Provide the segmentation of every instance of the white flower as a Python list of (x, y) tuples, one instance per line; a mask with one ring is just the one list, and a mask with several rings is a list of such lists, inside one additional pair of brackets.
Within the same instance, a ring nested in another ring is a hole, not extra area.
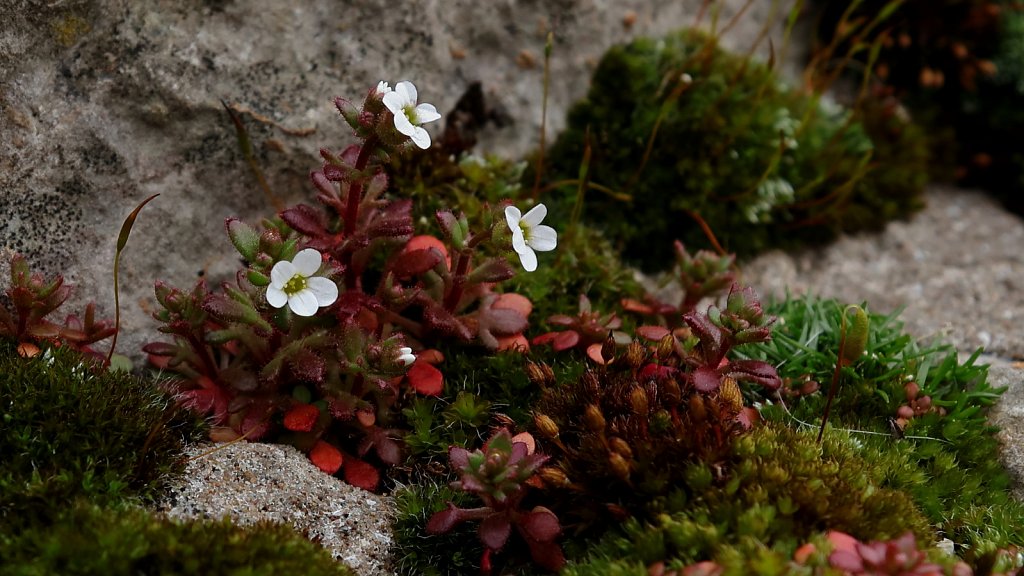
[(376, 94), (383, 95), (392, 92), (392, 90), (387, 81), (381, 80), (376, 87)]
[(268, 303), (275, 308), (281, 308), (287, 303), (293, 312), (300, 316), (313, 316), (320, 307), (329, 306), (338, 298), (338, 286), (328, 278), (313, 276), (319, 269), (322, 261), (321, 254), (315, 249), (309, 248), (299, 252), (291, 262), (283, 261), (276, 263), (271, 271), (271, 282), (267, 292)]
[(412, 349), (408, 347), (400, 347), (399, 352), (398, 361), (402, 362), (404, 365), (408, 366), (415, 362), (416, 356), (412, 353)]
[(535, 251), (551, 251), (557, 246), (557, 232), (550, 226), (540, 225), (547, 213), (547, 207), (543, 204), (538, 204), (524, 215), (514, 206), (505, 207), (505, 215), (508, 225), (512, 232), (512, 242), (513, 248), (518, 254), (525, 270), (531, 272), (537, 269), (537, 259)]
[(430, 145), (430, 136), (428, 132), (419, 126), (425, 123), (434, 121), (442, 117), (434, 106), (426, 103), (417, 105), (417, 92), (415, 87), (411, 82), (403, 81), (397, 83), (393, 91), (386, 92), (383, 96), (383, 104), (392, 112), (396, 129), (401, 133), (411, 138), (415, 145), (422, 149), (427, 149)]

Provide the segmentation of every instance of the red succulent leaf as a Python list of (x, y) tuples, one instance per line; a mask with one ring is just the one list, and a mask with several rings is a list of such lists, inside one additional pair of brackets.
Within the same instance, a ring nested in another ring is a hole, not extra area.
[(551, 324), (565, 326), (572, 326), (577, 322), (577, 318), (571, 316), (560, 314), (551, 316), (546, 321)]
[(501, 549), (507, 541), (511, 531), (511, 524), (505, 514), (496, 512), (484, 518), (479, 528), (479, 536), (484, 545), (493, 550), (497, 551)]
[(394, 257), (389, 264), (390, 267), (398, 278), (408, 278), (422, 274), (427, 271), (432, 269), (443, 259), (443, 254), (434, 248), (425, 248), (427, 249), (404, 250)]
[(297, 404), (286, 412), (283, 423), (285, 428), (291, 431), (300, 432), (307, 432), (311, 431), (320, 415), (320, 411), (317, 406), (310, 404)]
[(468, 465), (468, 460), (470, 453), (467, 449), (457, 446), (451, 446), (449, 449), (449, 458), (453, 468), (460, 471), (464, 470)]
[(346, 482), (354, 486), (370, 491), (376, 490), (380, 480), (380, 475), (377, 469), (370, 464), (356, 458), (350, 456), (344, 460), (344, 478)]
[(690, 374), (691, 381), (696, 389), (701, 392), (710, 392), (717, 389), (720, 385), (721, 381), (721, 377), (717, 371), (711, 368), (700, 366)]
[(407, 378), (411, 387), (418, 393), (429, 396), (439, 396), (443, 390), (443, 375), (438, 369), (427, 363), (417, 358), (407, 373)]
[(402, 250), (404, 252), (419, 250), (423, 250), (436, 249), (445, 260), (450, 268), (450, 257), (448, 253), (446, 245), (439, 239), (433, 236), (427, 235), (419, 235), (411, 237)]
[(341, 452), (332, 445), (322, 440), (318, 440), (308, 455), (313, 464), (326, 473), (332, 475), (334, 474), (342, 467), (344, 459)]
[(514, 310), (519, 312), (521, 316), (528, 317), (532, 311), (533, 305), (531, 301), (526, 297), (516, 293), (504, 293), (499, 295), (491, 306), (492, 309), (501, 309)]
[(519, 525), (524, 533), (531, 539), (541, 542), (549, 542), (554, 540), (561, 534), (561, 528), (556, 515), (551, 511), (545, 507), (537, 506), (530, 513), (526, 514), (524, 518), (519, 521)]
[(537, 541), (529, 538), (524, 538), (529, 546), (531, 557), (535, 563), (544, 569), (553, 572), (558, 572), (566, 565), (566, 560), (563, 552), (559, 545), (552, 542)]
[(682, 576), (719, 576), (724, 573), (724, 568), (715, 562), (709, 561), (703, 561), (696, 564), (690, 565), (683, 569)]
[(432, 515), (427, 524), (426, 529), (427, 533), (433, 535), (442, 534), (446, 533), (452, 529), (458, 524), (464, 520), (458, 509), (452, 504), (448, 502), (448, 508)]
[(164, 342), (153, 342), (148, 344), (147, 344), (142, 348), (144, 352), (152, 356), (165, 357), (174, 357), (178, 348), (172, 344)]
[(736, 421), (742, 426), (744, 430), (750, 430), (760, 419), (760, 414), (754, 407), (744, 407), (736, 417)]
[(726, 374), (738, 380), (754, 382), (761, 385), (770, 390), (776, 390), (783, 384), (774, 366), (762, 360), (736, 360), (730, 361), (724, 369)]
[(469, 342), (473, 337), (473, 333), (460, 321), (436, 302), (430, 300), (425, 302), (426, 306), (423, 311), (423, 319), (425, 324), (431, 329), (447, 335), (456, 337)]
[(288, 226), (306, 236), (317, 238), (329, 235), (323, 215), (320, 211), (310, 206), (303, 204), (298, 204), (281, 212), (280, 216)]
[(724, 357), (723, 342), (724, 338), (721, 329), (712, 323), (706, 315), (691, 312), (683, 315), (683, 319), (700, 341), (699, 346), (705, 361), (709, 364), (716, 364)]
[(326, 369), (325, 361), (317, 354), (307, 349), (303, 348), (290, 357), (288, 361), (293, 375), (302, 381), (314, 384), (318, 384), (323, 383)]
[(586, 350), (586, 354), (591, 360), (600, 365), (605, 365), (606, 361), (603, 357), (602, 353), (603, 343), (595, 343), (588, 346)]
[(624, 310), (638, 313), (646, 315), (650, 315), (655, 313), (654, 308), (650, 305), (640, 301), (626, 298), (621, 300), (621, 305)]

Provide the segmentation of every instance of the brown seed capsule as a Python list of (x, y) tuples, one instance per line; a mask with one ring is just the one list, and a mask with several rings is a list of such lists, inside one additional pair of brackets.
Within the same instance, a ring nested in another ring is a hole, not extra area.
[(543, 468), (538, 471), (538, 474), (543, 481), (548, 485), (552, 487), (563, 488), (569, 486), (571, 482), (565, 473), (560, 468), (548, 466)]
[(529, 362), (526, 367), (527, 374), (531, 382), (543, 387), (554, 385), (555, 381), (553, 371), (550, 367), (542, 363), (537, 363)]
[(630, 474), (630, 466), (628, 461), (621, 455), (617, 453), (611, 453), (609, 456), (608, 461), (610, 468), (614, 475), (624, 481), (628, 481)]
[(598, 395), (601, 387), (599, 379), (596, 373), (588, 369), (581, 377), (581, 383), (584, 390), (589, 396), (593, 397)]
[(633, 454), (632, 450), (628, 443), (623, 439), (619, 437), (613, 437), (609, 439), (609, 446), (612, 451), (628, 459), (632, 458)]
[(671, 357), (674, 351), (675, 341), (672, 334), (668, 334), (661, 339), (658, 344), (656, 350), (659, 359), (664, 361)]
[(670, 406), (676, 406), (680, 404), (682, 400), (681, 395), (681, 389), (676, 379), (671, 377), (664, 379), (661, 383), (661, 398), (663, 399), (664, 403)]
[(741, 391), (735, 379), (730, 377), (726, 377), (722, 381), (719, 391), (719, 399), (733, 411), (737, 411), (743, 408), (743, 400)]
[(534, 423), (540, 434), (549, 439), (553, 439), (558, 438), (560, 432), (557, 425), (549, 416), (539, 413), (534, 415)]
[(587, 429), (593, 432), (600, 432), (604, 431), (606, 424), (605, 419), (599, 407), (594, 404), (588, 404), (585, 409), (583, 419)]
[(645, 390), (640, 386), (635, 386), (630, 393), (630, 401), (634, 414), (643, 417), (647, 415), (648, 411), (648, 398)]
[(633, 340), (626, 349), (625, 357), (626, 361), (630, 368), (635, 370), (641, 367), (646, 360), (646, 350), (643, 344)]
[(707, 412), (703, 399), (699, 394), (695, 394), (689, 398), (689, 413), (694, 422), (702, 422), (706, 420)]
[(601, 356), (605, 364), (610, 364), (616, 358), (616, 344), (611, 332), (609, 332), (601, 347)]

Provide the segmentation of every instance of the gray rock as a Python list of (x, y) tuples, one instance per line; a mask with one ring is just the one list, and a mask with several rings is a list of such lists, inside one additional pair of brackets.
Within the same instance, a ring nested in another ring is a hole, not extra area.
[[(330, 102), (336, 95), (358, 100), (379, 80), (414, 80), (423, 99), (449, 111), (470, 82), (481, 81), (489, 101), (506, 109), (516, 123), (512, 127), (483, 134), (481, 149), (519, 155), (534, 146), (540, 130), (543, 50), (548, 29), (555, 32), (548, 120), (550, 136), (562, 126), (568, 105), (585, 94), (591, 69), (606, 48), (639, 34), (658, 34), (693, 23), (702, 0), (534, 0), (483, 2), (475, 0), (363, 1), (195, 0), (168, 2), (157, 0), (7, 0), (0, 5), (0, 211), (0, 247), (23, 252), (38, 271), (64, 274), (78, 289), (70, 308), (80, 311), (86, 301), (96, 300), (102, 316), (113, 317), (111, 267), (117, 234), (124, 217), (149, 194), (163, 194), (139, 216), (122, 267), (123, 330), (118, 351), (138, 356), (140, 345), (154, 336), (152, 284), (158, 278), (187, 289), (201, 272), (216, 282), (233, 275), (239, 262), (222, 229), (228, 215), (254, 221), (274, 211), (242, 157), (221, 99), (250, 112), (243, 115), (257, 148), (257, 156), (275, 193), (285, 202), (312, 198), (306, 174), (317, 167), (320, 146), (341, 147), (353, 139)], [(758, 0), (726, 35), (726, 45), (745, 49), (769, 16), (772, 2)], [(722, 1), (720, 27), (730, 20), (744, 0)], [(775, 47), (781, 47), (780, 24), (774, 27)]]
[(373, 494), (351, 486), (315, 467), (305, 455), (290, 446), (240, 442), (221, 446), (195, 445), (188, 450), (189, 460), (185, 476), (172, 487), (158, 508), (168, 517), (176, 519), (219, 519), (228, 515), (236, 524), (249, 525), (264, 521), (288, 524), (329, 550), (334, 556), (363, 576), (382, 576), (393, 572), (390, 568), (392, 536), (390, 523), (394, 516), (394, 504), (390, 497)]
[(1015, 481), (1014, 495), (1019, 499), (1024, 500), (1024, 363), (1020, 362), (1011, 363), (997, 358), (982, 358), (982, 360), (990, 364), (988, 381), (994, 388), (1007, 387), (1000, 401), (989, 414), (990, 423), (999, 428), (998, 437), (1002, 444), (1001, 460)]

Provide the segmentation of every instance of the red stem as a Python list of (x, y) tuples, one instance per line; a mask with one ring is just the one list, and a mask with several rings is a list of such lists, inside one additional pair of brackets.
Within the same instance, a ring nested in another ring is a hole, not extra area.
[[(363, 183), (362, 176), (351, 182), (347, 196), (347, 203), (344, 221), (344, 235), (346, 239), (351, 238), (355, 233), (358, 221), (360, 203), (362, 199)], [(366, 168), (371, 154), (376, 145), (376, 137), (371, 135), (360, 149), (354, 169), (361, 172)], [(345, 267), (345, 283), (347, 289), (352, 290), (357, 287), (358, 276), (352, 268), (352, 252), (348, 251), (342, 255), (342, 263)]]

